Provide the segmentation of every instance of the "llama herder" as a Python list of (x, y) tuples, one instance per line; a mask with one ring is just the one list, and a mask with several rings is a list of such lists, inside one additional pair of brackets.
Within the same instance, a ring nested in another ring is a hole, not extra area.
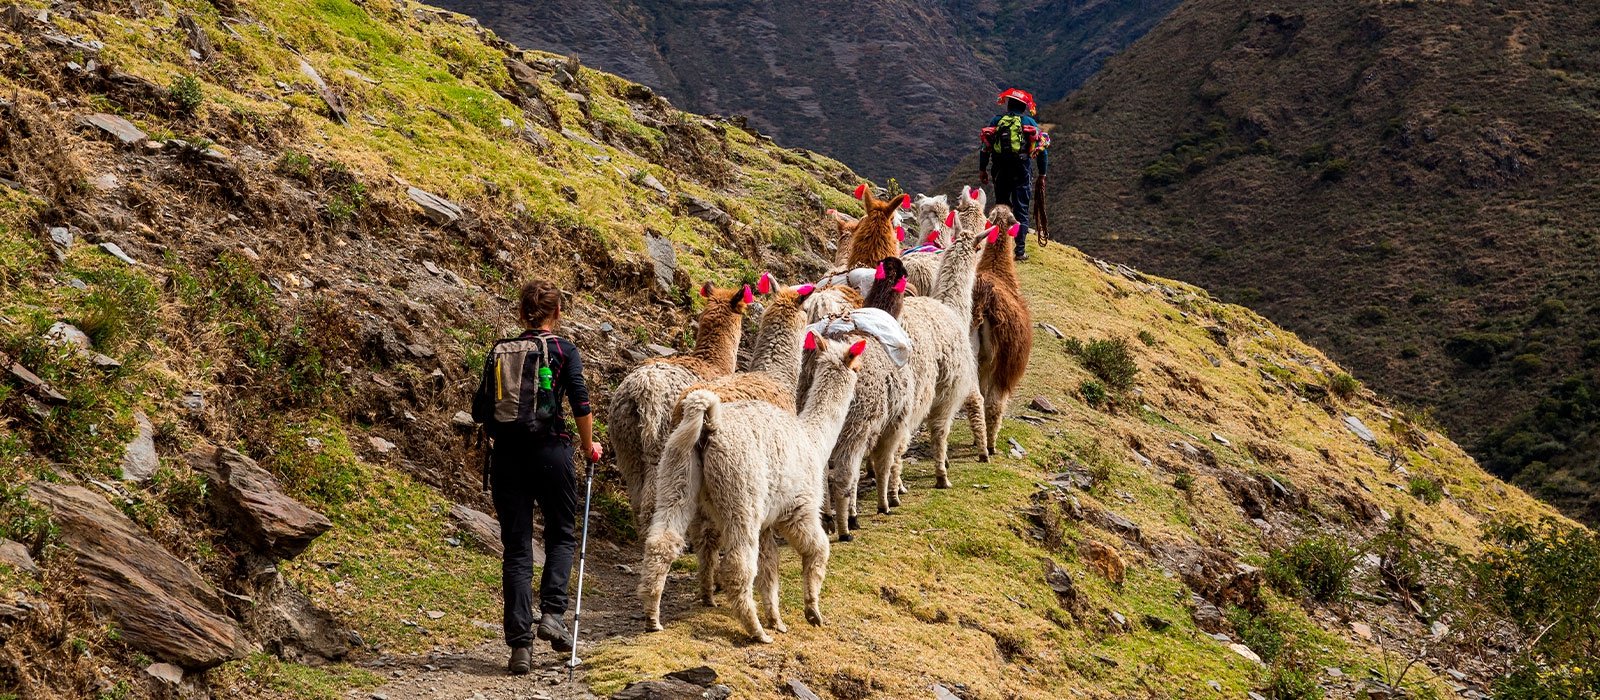
[[(683, 392), (684, 397), (696, 390), (713, 391), (723, 403), (746, 400), (764, 401), (790, 412), (795, 412), (802, 357), (801, 344), (805, 326), (809, 319), (803, 305), (814, 289), (810, 284), (778, 291), (766, 305), (748, 370), (696, 383)], [(704, 605), (713, 608), (719, 545), (715, 532), (704, 519), (697, 517), (690, 530), (697, 558), (701, 600)], [(769, 275), (763, 274), (758, 289), (762, 294), (769, 294), (776, 285)], [(681, 398), (673, 410), (671, 425), (677, 425), (682, 417), (683, 404)], [(648, 522), (640, 525), (648, 530)]]
[(670, 434), (659, 465), (658, 508), (646, 538), (640, 588), (650, 631), (660, 630), (660, 599), (669, 567), (685, 546), (684, 535), (697, 509), (716, 527), (726, 560), (721, 570), (734, 600), (735, 614), (751, 637), (765, 643), (773, 641), (759, 618), (753, 595), (755, 587), (761, 591), (765, 616), (773, 629), (787, 631), (778, 609), (779, 534), (801, 555), (806, 618), (812, 625), (823, 625), (819, 602), (830, 551), (828, 537), (821, 524), (821, 495), (827, 459), (843, 423), (856, 387), (858, 367), (867, 342), (846, 346), (808, 334), (804, 346), (815, 355), (815, 378), (798, 415), (761, 401), (722, 402), (713, 391), (693, 391), (683, 400), (683, 417)]
[[(1009, 400), (1025, 373), (1033, 344), (1033, 331), (1030, 311), (1021, 293), (1011, 243), (990, 245), (984, 252), (978, 266), (973, 293), (973, 339), (977, 360), (979, 389), (983, 399), (986, 444), (978, 445), (989, 455), (996, 454), (999, 427)], [(997, 205), (990, 213), (990, 219), (1014, 238), (1020, 228), (1008, 205)]]
[(741, 289), (718, 289), (707, 283), (699, 290), (707, 303), (699, 318), (695, 348), (686, 355), (649, 361), (631, 371), (613, 392), (608, 417), (608, 434), (613, 440), (618, 468), (622, 475), (639, 527), (648, 527), (653, 498), (652, 477), (670, 422), (670, 415), (683, 391), (696, 382), (729, 374), (735, 370), (744, 312), (754, 300), (748, 284)]
[[(845, 422), (828, 460), (827, 480), (829, 509), (833, 516), (833, 528), (841, 542), (852, 540), (851, 530), (859, 529), (857, 495), (863, 462), (870, 466), (880, 485), (892, 480), (892, 469), (910, 426), (912, 391), (916, 379), (909, 362), (896, 363), (883, 344), (871, 334), (862, 330), (851, 330), (837, 336), (827, 334), (828, 339), (848, 342), (870, 340), (862, 357), (856, 390)], [(900, 314), (906, 281), (904, 269), (895, 258), (886, 258), (877, 268), (879, 276), (867, 296), (868, 302), (863, 308), (874, 309), (892, 317)], [(826, 322), (844, 315), (824, 313), (831, 305), (826, 297), (818, 297), (806, 305), (813, 311), (812, 317)], [(879, 511), (884, 510), (887, 494), (880, 488)], [(800, 386), (807, 387), (808, 366), (802, 373)]]
[[(916, 382), (910, 426), (926, 425), (935, 456), (936, 488), (948, 488), (948, 439), (953, 415), (965, 405), (976, 415), (981, 415), (981, 396), (977, 391), (976, 364), (970, 333), (972, 294), (977, 263), (986, 239), (998, 237), (997, 229), (984, 230), (983, 191), (965, 188), (957, 204), (951, 243), (942, 255), (940, 270), (931, 296), (907, 298), (900, 319), (913, 344), (911, 359)], [(879, 485), (880, 491), (888, 488), (888, 507), (898, 506), (902, 460), (896, 458), (892, 482)], [(982, 431), (982, 422), (974, 420), (974, 431)], [(906, 444), (902, 444), (899, 453), (903, 455)]]

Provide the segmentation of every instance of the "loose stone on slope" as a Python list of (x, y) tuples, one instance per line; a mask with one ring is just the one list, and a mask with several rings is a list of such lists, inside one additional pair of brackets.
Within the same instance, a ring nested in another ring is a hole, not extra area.
[(413, 186), (407, 188), (407, 196), (423, 210), (425, 215), (436, 225), (446, 225), (454, 222), (461, 218), (463, 210), (460, 206), (449, 200), (422, 189)]
[(136, 426), (136, 436), (126, 447), (122, 462), (122, 478), (129, 481), (142, 482), (150, 478), (159, 466), (159, 457), (156, 452), (154, 441), (154, 429), (148, 418), (144, 413), (136, 411), (134, 415)]
[(147, 134), (127, 120), (121, 117), (109, 114), (98, 113), (84, 117), (80, 120), (83, 124), (93, 127), (114, 138), (125, 146), (132, 146), (144, 141), (148, 138)]

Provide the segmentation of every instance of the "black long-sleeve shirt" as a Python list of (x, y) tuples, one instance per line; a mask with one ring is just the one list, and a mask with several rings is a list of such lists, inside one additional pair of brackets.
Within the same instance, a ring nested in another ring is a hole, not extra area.
[(552, 385), (557, 391), (556, 411), (553, 422), (563, 437), (568, 437), (565, 420), (561, 413), (561, 397), (565, 396), (575, 419), (591, 415), (592, 411), (580, 354), (575, 345), (566, 339), (541, 329), (525, 332), (524, 337), (544, 336), (551, 352), (546, 364), (552, 369)]

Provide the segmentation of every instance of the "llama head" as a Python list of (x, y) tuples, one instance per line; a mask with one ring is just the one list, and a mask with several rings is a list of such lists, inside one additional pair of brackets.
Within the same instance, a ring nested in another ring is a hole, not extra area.
[(715, 287), (708, 281), (700, 288), (700, 293), (707, 301), (704, 318), (723, 314), (742, 315), (754, 301), (754, 295), (750, 286), (746, 285), (737, 289), (724, 289)]
[(1002, 204), (997, 204), (988, 212), (988, 219), (1003, 230), (1007, 229), (1012, 225), (1018, 223), (1013, 211), (1008, 205)]

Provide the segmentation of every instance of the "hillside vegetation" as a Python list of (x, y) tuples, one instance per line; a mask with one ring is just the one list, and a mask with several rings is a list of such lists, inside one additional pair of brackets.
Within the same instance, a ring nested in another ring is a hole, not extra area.
[[(545, 274), (573, 290), (565, 329), (582, 347), (598, 397), (640, 358), (690, 346), (697, 282), (739, 283), (763, 269), (796, 281), (823, 269), (826, 209), (859, 210), (848, 193), (858, 179), (840, 164), (668, 106), (642, 87), (550, 55), (520, 51), (456, 14), (390, 0), (179, 2), (157, 9), (133, 2), (9, 8), (0, 20), (0, 350), (8, 372), (0, 402), (0, 698), (413, 697), (430, 686), (503, 698), (531, 691), (498, 678), (498, 562), (455, 507), (483, 508), (476, 452), (458, 422), (489, 341), (511, 330), (510, 295), (520, 280)], [(897, 516), (869, 517), (858, 541), (836, 546), (822, 604), (831, 625), (793, 628), (772, 647), (742, 646), (727, 613), (671, 603), (665, 632), (645, 636), (626, 593), (637, 546), (617, 474), (601, 470), (591, 558), (598, 623), (575, 697), (705, 662), (742, 697), (771, 697), (792, 680), (833, 698), (922, 697), (936, 681), (963, 698), (1218, 695), (1322, 686), (1338, 697), (1381, 682), (1425, 692), (1489, 688), (1507, 667), (1581, 684), (1593, 625), (1574, 617), (1522, 656), (1547, 611), (1580, 609), (1571, 598), (1516, 618), (1496, 606), (1494, 570), (1524, 573), (1545, 592), (1594, 576), (1597, 554), (1549, 563), (1532, 555), (1569, 552), (1593, 537), (1552, 519), (1552, 540), (1484, 526), (1492, 520), (1535, 522), (1553, 511), (1489, 475), (1425, 421), (1388, 404), (1295, 336), (1199, 290), (1053, 247), (1022, 271), (1040, 342), (996, 462), (979, 465), (958, 441), (953, 490), (934, 491), (926, 461), (912, 464), (907, 505)], [(231, 449), (326, 523), (300, 543), (246, 537), (212, 446)], [(156, 645), (138, 613), (167, 614), (175, 600), (191, 606), (156, 629), (219, 641), (218, 649)], [(1498, 566), (1456, 573), (1451, 547)], [(165, 575), (128, 575), (104, 587), (107, 561)], [(104, 531), (128, 547), (107, 553), (92, 534)], [(451, 677), (445, 657), (472, 662)]]
[(1600, 418), (1600, 286), (1592, 254), (1597, 227), (1595, 165), (1600, 159), (1593, 133), (1600, 122), (1600, 12), (1592, 2), (1278, 2), (1269, 6), (1237, 0), (1193, 0), (1182, 5), (1072, 97), (1042, 111), (1055, 130), (1059, 167), (1050, 195), (1058, 235), (1091, 252), (1207, 286), (1225, 299), (1249, 305), (1306, 337), (1404, 403), (1425, 406), (1492, 470), (1589, 521), (1600, 518), (1600, 450), (1595, 429)]

